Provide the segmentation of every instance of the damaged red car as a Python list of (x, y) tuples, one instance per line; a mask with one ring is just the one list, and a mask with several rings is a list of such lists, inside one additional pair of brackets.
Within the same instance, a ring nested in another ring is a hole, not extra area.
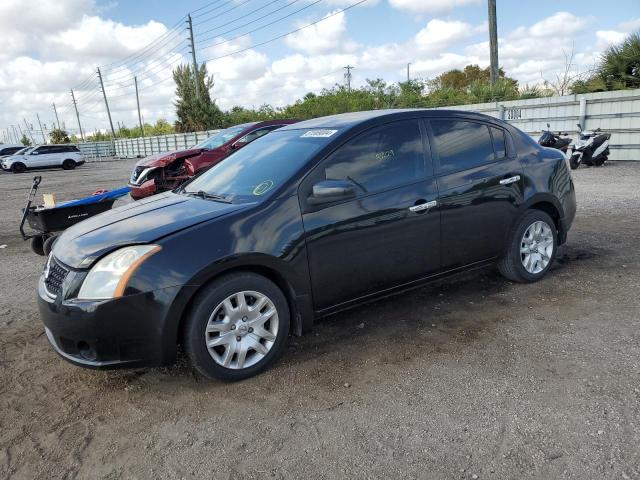
[(298, 121), (285, 119), (247, 123), (233, 126), (218, 132), (201, 143), (189, 149), (156, 154), (141, 159), (134, 168), (129, 183), (131, 190), (130, 194), (133, 199), (139, 199), (175, 188), (204, 169), (216, 164), (239, 148), (268, 133), (283, 126)]

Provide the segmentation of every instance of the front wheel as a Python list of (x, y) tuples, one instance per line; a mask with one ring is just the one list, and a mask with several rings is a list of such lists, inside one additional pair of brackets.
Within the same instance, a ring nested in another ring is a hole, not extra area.
[(25, 171), (26, 171), (26, 165), (20, 162), (15, 162), (11, 167), (11, 171), (14, 173), (21, 173)]
[(282, 292), (274, 283), (262, 276), (248, 272), (227, 275), (218, 279), (208, 286), (197, 296), (194, 306), (187, 317), (184, 329), (183, 347), (194, 368), (205, 377), (231, 381), (244, 379), (260, 373), (274, 361), (283, 349), (289, 332), (290, 314), (287, 301)]
[(503, 276), (510, 280), (523, 283), (535, 282), (543, 278), (550, 268), (556, 255), (557, 245), (557, 232), (553, 220), (547, 213), (537, 210), (528, 210), (523, 216), (510, 237), (505, 254), (498, 264), (499, 269)]
[(570, 168), (575, 170), (576, 169), (580, 166), (581, 160), (581, 155), (579, 154), (573, 154), (570, 159), (569, 164), (570, 164)]

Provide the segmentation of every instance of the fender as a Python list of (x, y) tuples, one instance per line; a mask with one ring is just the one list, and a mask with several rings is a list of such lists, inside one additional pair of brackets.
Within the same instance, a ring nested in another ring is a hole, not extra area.
[(566, 239), (567, 231), (563, 206), (555, 196), (547, 192), (537, 192), (520, 205), (517, 217), (514, 221), (511, 227), (511, 232), (514, 229), (524, 212), (539, 205), (543, 208), (537, 208), (549, 214), (555, 221), (558, 232), (558, 245), (565, 243)]
[(179, 327), (194, 298), (203, 287), (220, 276), (236, 271), (248, 270), (257, 271), (273, 281), (283, 290), (289, 302), (291, 317), (291, 333), (298, 336), (308, 333), (312, 328), (315, 319), (315, 315), (308, 276), (305, 282), (300, 280), (300, 275), (297, 275), (287, 263), (275, 257), (259, 253), (250, 253), (239, 256), (235, 255), (223, 258), (195, 274), (188, 283), (181, 287), (171, 305), (163, 330), (162, 364), (170, 364), (175, 361), (177, 344), (179, 339)]

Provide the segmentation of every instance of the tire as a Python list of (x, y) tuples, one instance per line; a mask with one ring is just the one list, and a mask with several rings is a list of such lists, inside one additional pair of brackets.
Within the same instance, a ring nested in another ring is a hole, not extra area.
[(574, 170), (578, 168), (580, 166), (581, 160), (581, 156), (578, 154), (573, 154), (570, 159), (569, 164), (570, 164), (570, 168)]
[(603, 165), (607, 160), (608, 159), (606, 156), (602, 156), (599, 158), (594, 162), (595, 166), (599, 167)]
[(44, 255), (48, 257), (51, 252), (52, 249), (54, 244), (57, 240), (57, 235), (54, 235), (49, 237), (44, 240), (43, 247), (43, 249)]
[(70, 159), (65, 159), (62, 164), (62, 168), (65, 170), (71, 170), (75, 168), (76, 167), (76, 163), (74, 160)]
[(45, 239), (45, 237), (43, 236), (35, 236), (37, 237), (32, 237), (30, 244), (32, 251), (38, 255), (43, 256), (44, 256), (44, 251), (43, 247)]
[(14, 173), (22, 173), (26, 171), (26, 165), (20, 162), (17, 162), (13, 164), (12, 163), (11, 170)]
[[(526, 211), (510, 235), (505, 254), (498, 263), (499, 272), (509, 280), (522, 283), (529, 283), (537, 281), (543, 278), (552, 266), (557, 250), (557, 233), (555, 224), (550, 216), (545, 212), (531, 209)], [(536, 225), (544, 228), (540, 233), (536, 233)], [(528, 249), (529, 253), (521, 253), (522, 249)], [(533, 237), (525, 237), (525, 233), (528, 235), (532, 233)], [(548, 247), (553, 247), (550, 253)], [(524, 266), (528, 263), (528, 268)]]
[[(199, 373), (208, 378), (229, 381), (241, 380), (255, 375), (265, 370), (281, 353), (287, 340), (290, 324), (290, 314), (287, 301), (283, 293), (274, 283), (262, 276), (247, 272), (224, 275), (204, 288), (196, 297), (193, 307), (187, 315), (183, 331), (183, 348), (192, 365)], [(258, 311), (250, 311), (251, 307), (256, 305), (258, 298), (267, 300)], [(263, 319), (268, 312), (276, 310), (267, 320)], [(245, 299), (244, 309), (237, 298)]]

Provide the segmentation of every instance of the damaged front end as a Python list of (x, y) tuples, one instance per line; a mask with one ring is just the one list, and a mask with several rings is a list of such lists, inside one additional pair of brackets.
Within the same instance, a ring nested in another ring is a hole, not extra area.
[(148, 157), (139, 162), (134, 169), (130, 178), (129, 185), (131, 188), (131, 197), (136, 200), (152, 195), (173, 189), (177, 187), (195, 174), (195, 169), (193, 163), (188, 160), (200, 154), (200, 150), (191, 150), (193, 151), (180, 152), (180, 155), (173, 153), (156, 155), (152, 157)]

